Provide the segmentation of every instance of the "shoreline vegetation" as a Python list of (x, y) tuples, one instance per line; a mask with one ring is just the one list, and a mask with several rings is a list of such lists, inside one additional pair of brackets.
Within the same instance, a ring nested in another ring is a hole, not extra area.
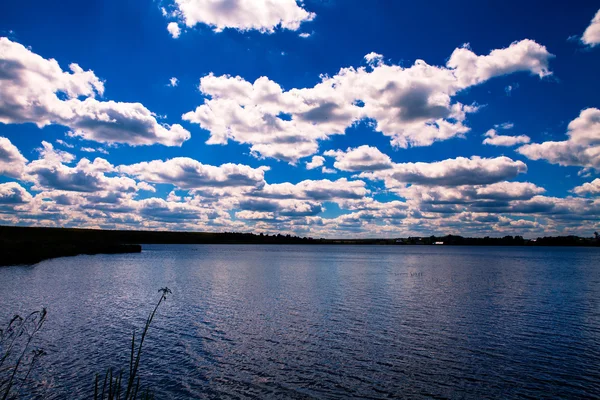
[[(43, 326), (47, 316), (47, 311), (45, 307), (40, 311), (34, 311), (24, 318), (16, 313), (3, 330), (0, 326), (0, 400), (13, 400), (33, 394), (36, 384), (36, 379), (31, 379), (31, 373), (34, 369), (37, 361), (48, 354), (42, 349), (35, 347), (34, 339)], [(97, 372), (93, 385), (94, 400), (152, 400), (154, 396), (149, 387), (142, 388), (139, 370), (143, 345), (149, 329), (159, 307), (172, 292), (167, 286), (158, 290), (161, 295), (153, 310), (147, 319), (140, 338), (136, 341), (135, 328), (131, 340), (129, 363), (127, 367), (118, 370), (112, 367), (108, 368), (103, 377)], [(41, 395), (37, 393), (35, 397), (45, 398), (46, 394)]]
[(278, 234), (274, 235), (228, 232), (219, 233), (197, 232), (109, 230), (67, 228), (0, 226), (0, 266), (23, 264), (34, 264), (47, 259), (84, 254), (105, 254), (138, 253), (142, 251), (141, 243), (146, 244), (314, 244), (327, 245), (331, 244), (346, 245), (436, 245), (489, 246), (573, 246), (600, 247), (600, 236), (595, 231), (592, 237), (567, 236), (541, 237), (533, 239), (525, 239), (521, 236), (471, 238), (454, 235), (379, 239), (327, 239), (295, 236)]

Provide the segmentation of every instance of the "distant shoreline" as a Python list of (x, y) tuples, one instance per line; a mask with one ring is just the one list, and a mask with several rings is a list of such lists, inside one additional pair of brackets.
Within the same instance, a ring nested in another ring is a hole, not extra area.
[(0, 226), (0, 266), (23, 264), (34, 264), (46, 259), (83, 254), (109, 254), (142, 252), (140, 243), (147, 244), (286, 244), (359, 245), (409, 245), (516, 246), (559, 246), (600, 247), (600, 237), (585, 238), (573, 236), (543, 237), (529, 240), (519, 236), (468, 238), (453, 235), (420, 237), (377, 239), (319, 239), (286, 235), (273, 235), (227, 232), (222, 233), (154, 231), (102, 230), (89, 229)]

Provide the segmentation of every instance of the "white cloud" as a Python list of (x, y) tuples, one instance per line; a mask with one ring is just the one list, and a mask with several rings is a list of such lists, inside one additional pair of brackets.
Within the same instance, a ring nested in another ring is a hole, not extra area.
[(302, 38), (307, 38), (311, 37), (312, 34), (310, 33), (302, 32), (304, 33), (300, 33), (298, 36)]
[(48, 162), (57, 163), (70, 163), (76, 159), (75, 155), (72, 154), (66, 151), (55, 149), (53, 145), (45, 141), (42, 141), (42, 147), (36, 149), (36, 151), (40, 153), (41, 159), (47, 160)]
[(110, 101), (99, 101), (94, 97), (104, 95), (104, 83), (91, 71), (85, 71), (77, 64), (70, 64), (71, 73), (63, 71), (56, 60), (43, 58), (18, 43), (13, 42), (6, 38), (0, 38), (0, 75), (9, 78), (0, 80), (0, 123), (6, 124), (31, 122), (41, 128), (54, 123), (69, 127), (72, 131), (72, 135), (99, 142), (110, 143), (126, 143), (132, 145), (149, 145), (158, 143), (170, 146), (179, 146), (190, 137), (189, 132), (177, 124), (171, 126), (158, 124), (154, 114), (139, 103), (126, 103)]
[(362, 145), (357, 148), (348, 148), (345, 152), (340, 150), (333, 151), (332, 149), (323, 153), (327, 156), (335, 157), (334, 167), (344, 171), (373, 171), (391, 168), (393, 163), (388, 155), (382, 153), (378, 148), (366, 145)]
[(15, 182), (9, 182), (7, 183), (0, 183), (0, 213), (2, 210), (1, 205), (14, 205), (31, 202), (32, 198), (31, 194), (19, 184)]
[(486, 81), (493, 77), (512, 73), (520, 71), (528, 71), (532, 74), (542, 77), (551, 75), (548, 64), (549, 60), (554, 56), (549, 53), (545, 47), (529, 39), (525, 39), (517, 42), (513, 42), (508, 48), (492, 50), (488, 56), (479, 56), (474, 53), (466, 46), (455, 50), (448, 61), (447, 66), (455, 69), (456, 75), (461, 86), (466, 87), (471, 86)]
[(309, 170), (317, 168), (323, 166), (325, 161), (324, 157), (320, 156), (313, 156), (311, 161), (310, 162), (306, 162), (306, 169)]
[(172, 191), (171, 191), (167, 197), (167, 201), (176, 202), (181, 201), (182, 199), (182, 197), (178, 196), (174, 190)]
[(376, 65), (380, 64), (383, 60), (383, 55), (373, 52), (370, 53), (364, 56), (364, 58), (367, 63), (368, 64), (372, 65)]
[(294, 31), (298, 30), (301, 23), (313, 20), (316, 14), (307, 11), (294, 0), (175, 0), (175, 4), (178, 8), (184, 22), (189, 28), (197, 24), (205, 24), (212, 27), (215, 32), (220, 32), (227, 28), (231, 28), (243, 31), (255, 30), (265, 33), (273, 33), (277, 27)]
[(136, 177), (148, 182), (172, 184), (183, 189), (199, 189), (207, 187), (223, 188), (228, 187), (238, 187), (259, 188), (264, 185), (264, 173), (267, 168), (252, 168), (246, 165), (229, 163), (218, 166), (207, 165), (186, 157), (179, 157), (165, 161), (157, 160), (130, 165), (123, 165), (118, 167), (119, 172)]
[(69, 167), (63, 163), (71, 163), (74, 159), (72, 154), (56, 150), (47, 142), (42, 142), (41, 158), (31, 162), (26, 166), (24, 179), (34, 183), (33, 190), (53, 190), (83, 192), (111, 191), (116, 192), (132, 192), (136, 190), (136, 182), (132, 179), (124, 177), (107, 177), (105, 173), (114, 171), (114, 167), (105, 159), (97, 158), (92, 162), (84, 157), (75, 166)]
[(541, 143), (535, 143), (522, 146), (517, 149), (518, 152), (533, 160), (545, 160), (551, 163), (566, 166), (578, 166), (600, 170), (600, 109), (594, 108), (589, 108), (582, 111), (578, 117), (569, 123), (567, 134), (569, 138), (565, 141), (549, 141)]
[(383, 179), (387, 187), (391, 189), (404, 186), (404, 184), (412, 184), (438, 186), (450, 186), (488, 184), (499, 182), (516, 176), (527, 171), (527, 167), (522, 161), (515, 161), (507, 157), (485, 158), (474, 156), (470, 158), (460, 157), (437, 162), (427, 163), (423, 162), (394, 164), (392, 169), (370, 172), (363, 172), (358, 176), (371, 179)]
[(584, 44), (591, 46), (595, 46), (600, 44), (600, 10), (595, 14), (595, 15), (590, 24), (586, 29), (581, 39)]
[[(187, 159), (183, 162), (159, 161), (114, 167), (105, 160), (97, 159), (93, 162), (83, 159), (76, 163), (73, 154), (57, 150), (47, 143), (43, 143), (40, 158), (27, 166), (36, 190), (44, 189), (33, 198), (15, 185), (0, 187), (0, 218), (3, 223), (22, 223), (89, 227), (219, 231), (223, 230), (288, 233), (317, 237), (377, 236), (386, 237), (429, 234), (439, 232), (485, 235), (494, 234), (522, 234), (536, 230), (546, 233), (557, 227), (579, 226), (583, 220), (590, 228), (595, 226), (600, 215), (600, 200), (577, 198), (560, 199), (542, 196), (544, 189), (528, 182), (495, 181), (499, 175), (510, 176), (511, 159), (484, 159), (479, 166), (470, 159), (456, 159), (454, 163), (463, 164), (463, 174), (488, 174), (493, 178), (459, 179), (461, 169), (446, 160), (441, 165), (415, 166), (410, 163), (396, 164), (391, 169), (371, 172), (381, 174), (396, 170), (417, 169), (418, 183), (408, 186), (388, 177), (393, 184), (390, 190), (405, 198), (406, 202), (397, 200), (382, 202), (374, 200), (366, 183), (360, 180), (308, 180), (297, 183), (266, 183), (263, 176), (248, 179), (249, 170), (208, 166)], [(177, 187), (165, 198), (137, 199), (138, 192), (156, 190), (147, 181), (160, 184), (169, 183)], [(334, 218), (321, 217), (327, 202), (335, 202), (343, 210), (351, 212)], [(442, 169), (443, 182), (433, 172)], [(137, 182), (118, 173), (144, 180)], [(494, 168), (505, 172), (496, 175)], [(258, 168), (258, 175), (265, 169)]]
[(156, 192), (156, 188), (153, 186), (145, 182), (139, 182), (137, 185), (138, 189), (151, 192)]
[(428, 186), (414, 185), (397, 190), (398, 194), (409, 201), (416, 201), (421, 204), (418, 208), (424, 210), (423, 204), (448, 205), (467, 205), (479, 207), (493, 206), (497, 206), (499, 202), (504, 202), (514, 200), (527, 200), (545, 192), (544, 189), (532, 183), (526, 182), (514, 182), (503, 181), (486, 185), (461, 185), (453, 187), (439, 186)]
[(485, 134), (486, 138), (482, 143), (484, 144), (498, 146), (513, 146), (519, 144), (525, 144), (530, 142), (530, 138), (525, 135), (514, 136), (504, 135), (499, 135), (495, 129), (489, 129)]
[(68, 143), (61, 139), (56, 139), (56, 143), (60, 145), (71, 149), (75, 146), (69, 143)]
[(254, 211), (244, 210), (235, 213), (236, 218), (240, 219), (249, 220), (260, 220), (271, 221), (276, 219), (276, 215), (274, 212)]
[(596, 195), (600, 194), (600, 180), (598, 177), (596, 180), (595, 178), (592, 182), (584, 183), (583, 185), (573, 188), (573, 192), (579, 195), (584, 195), (588, 194), (592, 195)]
[[(260, 77), (253, 84), (239, 77), (207, 75), (201, 79), (199, 89), (207, 97), (202, 105), (183, 115), (183, 119), (199, 125), (211, 133), (207, 144), (225, 144), (230, 140), (251, 145), (251, 153), (258, 157), (271, 157), (294, 163), (299, 159), (315, 154), (318, 150), (318, 142), (336, 134), (344, 134), (346, 128), (363, 119), (371, 120), (375, 129), (390, 137), (392, 145), (404, 148), (411, 146), (427, 146), (437, 141), (463, 136), (469, 129), (464, 123), (467, 114), (476, 111), (477, 107), (452, 101), (452, 97), (462, 90), (496, 76), (519, 71), (527, 71), (540, 77), (549, 75), (548, 62), (552, 56), (544, 47), (530, 40), (512, 43), (507, 49), (495, 50), (485, 56), (478, 56), (466, 48), (455, 49), (446, 67), (431, 66), (418, 59), (413, 66), (406, 68), (396, 65), (386, 65), (382, 61), (360, 68), (344, 68), (332, 77), (322, 76), (321, 82), (311, 88), (283, 90), (280, 85), (266, 77)], [(366, 57), (372, 61), (381, 60), (378, 55), (371, 54)]]
[(574, 197), (561, 198), (537, 195), (528, 200), (523, 200), (512, 202), (509, 207), (499, 208), (494, 212), (529, 214), (543, 214), (552, 215), (558, 220), (588, 220), (597, 221), (600, 216), (600, 201), (581, 198), (572, 198)]
[(497, 129), (501, 129), (508, 130), (513, 128), (514, 127), (514, 123), (510, 122), (505, 122), (500, 124), (496, 124), (493, 126)]
[[(283, 91), (279, 85), (265, 77), (259, 78), (252, 84), (239, 77), (222, 76), (218, 77), (211, 74), (201, 79), (200, 90), (211, 98), (193, 112), (185, 113), (182, 119), (197, 123), (211, 133), (208, 144), (226, 144), (229, 138), (241, 143), (251, 143), (251, 153), (258, 157), (271, 157), (295, 163), (299, 158), (309, 156), (317, 152), (318, 148), (317, 140), (327, 138), (327, 131), (343, 133), (347, 122), (343, 111), (337, 120), (328, 121), (310, 112), (316, 107), (304, 103), (298, 95)], [(279, 117), (280, 112), (286, 113), (286, 107), (281, 104), (288, 104), (290, 108), (304, 110), (309, 114), (304, 119), (299, 113), (296, 119), (285, 120)], [(312, 116), (312, 121), (306, 120)]]
[[(50, 124), (54, 118), (61, 119), (68, 119), (74, 113), (70, 104), (79, 97), (93, 97), (104, 94), (104, 83), (91, 71), (84, 71), (78, 64), (69, 64), (71, 73), (63, 71), (56, 60), (52, 59), (47, 60), (29, 50), (19, 43), (13, 42), (7, 38), (0, 38), (0, 55), (2, 62), (0, 68), (3, 78), (0, 82), (0, 88), (3, 94), (0, 100), (0, 123), (15, 123), (34, 122), (40, 127)], [(61, 93), (69, 99), (63, 102), (57, 97), (56, 93)]]
[(10, 140), (4, 137), (0, 137), (0, 176), (2, 175), (13, 178), (20, 178), (24, 170), (27, 159), (22, 155), (17, 147), (12, 144)]
[(166, 222), (176, 222), (206, 220), (217, 217), (220, 213), (216, 212), (212, 212), (196, 205), (184, 202), (173, 202), (158, 198), (150, 198), (140, 200), (134, 203), (136, 211), (143, 217), (149, 219)]
[(177, 86), (179, 81), (178, 80), (176, 77), (173, 77), (169, 79), (169, 86), (174, 87), (176, 87)]
[(171, 22), (167, 25), (167, 29), (171, 36), (176, 39), (180, 36), (181, 32), (179, 25), (175, 22)]
[[(307, 200), (291, 199), (276, 199), (254, 198), (247, 198), (239, 200), (237, 206), (245, 211), (260, 213), (268, 213), (278, 217), (289, 217), (293, 218), (311, 216), (315, 216), (323, 211), (322, 205), (318, 202)], [(250, 219), (246, 213), (242, 213), (245, 219)]]
[(323, 168), (322, 166), (321, 172), (325, 174), (335, 174), (338, 172), (334, 169), (330, 168), (324, 166)]
[(327, 201), (339, 199), (357, 199), (365, 197), (370, 192), (365, 186), (365, 182), (358, 180), (348, 181), (345, 177), (335, 181), (331, 181), (327, 179), (319, 180), (305, 180), (295, 184), (289, 182), (273, 184), (267, 184), (259, 191), (252, 193), (252, 196), (276, 199), (298, 199), (322, 201)]
[[(431, 188), (412, 187), (403, 191), (407, 199), (410, 214), (414, 219), (415, 224), (419, 222), (426, 224), (429, 219), (440, 219), (434, 223), (440, 225), (447, 224), (453, 220), (461, 231), (467, 228), (472, 220), (467, 219), (465, 213), (470, 213), (478, 223), (486, 224), (486, 230), (494, 232), (496, 228), (490, 225), (497, 222), (500, 218), (513, 216), (512, 210), (521, 200), (507, 198), (499, 200), (486, 198), (485, 196), (478, 196), (472, 187), (442, 188), (435, 187)], [(524, 214), (519, 211), (514, 214)], [(530, 201), (531, 196), (525, 200)]]
[(545, 189), (529, 182), (508, 182), (504, 181), (484, 186), (477, 187), (475, 190), (477, 197), (482, 198), (498, 200), (523, 200), (531, 198), (536, 195), (544, 193)]
[(166, 146), (180, 146), (190, 138), (190, 133), (179, 124), (167, 125), (158, 124), (155, 115), (139, 103), (124, 103), (111, 101), (101, 102), (91, 98), (78, 102), (74, 111), (73, 119), (63, 123), (72, 128), (72, 136), (82, 137), (87, 140), (105, 143), (124, 143), (134, 146), (143, 145), (162, 144)]

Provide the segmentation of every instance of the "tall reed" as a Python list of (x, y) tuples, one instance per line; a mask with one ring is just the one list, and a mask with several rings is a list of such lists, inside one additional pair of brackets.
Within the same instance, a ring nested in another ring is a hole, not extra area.
[(117, 374), (113, 374), (113, 369), (109, 367), (104, 376), (102, 385), (100, 388), (100, 375), (96, 374), (94, 390), (94, 400), (132, 400), (141, 399), (145, 400), (155, 398), (147, 387), (144, 391), (140, 392), (140, 378), (138, 374), (143, 345), (149, 328), (154, 318), (156, 312), (161, 303), (166, 300), (168, 294), (172, 294), (171, 290), (166, 287), (159, 290), (161, 295), (154, 309), (147, 320), (139, 342), (136, 349), (135, 336), (135, 330), (132, 335), (129, 365), (128, 368), (126, 382), (123, 382), (124, 374), (123, 368)]
[[(24, 318), (16, 314), (10, 321), (5, 329), (0, 329), (0, 400), (13, 400), (25, 395), (30, 375), (38, 359), (46, 354), (43, 349), (33, 348), (32, 344), (36, 335), (41, 329), (47, 317), (47, 312), (45, 308), (41, 310), (33, 312)], [(119, 400), (154, 399), (153, 395), (148, 388), (140, 391), (140, 378), (138, 374), (143, 346), (150, 326), (161, 303), (167, 299), (167, 295), (173, 293), (166, 287), (159, 290), (160, 297), (153, 310), (147, 319), (140, 339), (136, 346), (136, 336), (134, 331), (132, 336), (129, 363), (126, 373), (122, 369), (117, 373), (113, 373), (113, 369), (109, 368), (104, 375), (102, 385), (100, 385), (100, 375), (96, 374), (94, 389), (94, 400)]]
[(45, 354), (44, 350), (39, 348), (32, 348), (32, 343), (36, 335), (42, 327), (46, 319), (47, 312), (44, 307), (42, 310), (33, 312), (24, 318), (19, 315), (15, 315), (10, 321), (5, 329), (0, 329), (0, 399), (3, 400), (18, 398), (26, 388), (25, 386), (37, 360)]

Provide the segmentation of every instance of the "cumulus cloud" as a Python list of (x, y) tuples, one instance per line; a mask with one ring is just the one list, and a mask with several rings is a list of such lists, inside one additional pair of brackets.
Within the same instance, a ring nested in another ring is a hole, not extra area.
[(524, 200), (529, 199), (536, 195), (544, 193), (545, 189), (529, 182), (507, 182), (505, 181), (475, 188), (476, 197), (497, 200)]
[(126, 143), (132, 145), (140, 145), (163, 144), (169, 146), (179, 146), (191, 136), (181, 125), (175, 124), (170, 126), (158, 123), (154, 114), (141, 104), (97, 100), (95, 96), (102, 96), (104, 92), (104, 84), (91, 70), (85, 71), (77, 64), (69, 64), (70, 73), (63, 71), (56, 60), (44, 58), (34, 53), (22, 45), (5, 38), (0, 38), (0, 114), (0, 123), (6, 124), (31, 122), (41, 128), (51, 124), (63, 125), (71, 129), (73, 135), (97, 142), (112, 143)]
[(499, 135), (495, 129), (490, 129), (485, 133), (486, 139), (483, 140), (483, 144), (498, 146), (513, 146), (519, 144), (525, 144), (530, 142), (530, 138), (525, 135), (512, 136), (508, 135)]
[(595, 14), (595, 15), (590, 24), (586, 29), (581, 39), (582, 43), (593, 47), (600, 44), (600, 10)]
[(299, 29), (301, 24), (314, 19), (315, 14), (306, 10), (295, 0), (186, 0), (175, 0), (175, 4), (186, 26), (191, 27), (197, 24), (204, 24), (213, 28), (215, 32), (220, 32), (227, 28), (236, 29), (242, 31), (256, 30), (263, 33), (272, 33), (278, 28), (295, 31)]
[(582, 111), (578, 117), (569, 123), (567, 133), (568, 139), (564, 141), (549, 141), (541, 143), (535, 143), (522, 146), (517, 149), (518, 152), (533, 160), (545, 160), (553, 164), (558, 164), (562, 166), (578, 166), (600, 170), (600, 109), (594, 108), (589, 108)]
[(34, 183), (33, 190), (54, 190), (82, 192), (114, 191), (131, 192), (136, 190), (136, 182), (132, 179), (125, 177), (107, 177), (105, 173), (114, 171), (114, 167), (106, 159), (97, 158), (92, 162), (84, 157), (72, 168), (64, 164), (74, 161), (74, 156), (68, 153), (55, 150), (51, 144), (44, 141), (40, 159), (32, 161), (26, 166), (24, 179)]
[(141, 190), (152, 192), (156, 192), (156, 188), (146, 182), (139, 182), (137, 185), (138, 189)]
[(377, 148), (366, 145), (363, 145), (356, 148), (348, 148), (345, 152), (340, 150), (330, 150), (323, 153), (327, 156), (334, 157), (335, 159), (334, 167), (344, 171), (373, 171), (391, 168), (393, 164), (389, 156), (383, 153)]
[(524, 200), (512, 202), (509, 206), (497, 208), (494, 212), (532, 214), (544, 214), (551, 215), (558, 220), (588, 220), (597, 221), (600, 214), (600, 201), (582, 198), (572, 198), (574, 197), (561, 198), (537, 195), (528, 200)]
[(512, 73), (520, 71), (528, 71), (532, 74), (542, 77), (551, 75), (548, 65), (549, 60), (553, 57), (545, 47), (531, 40), (527, 39), (512, 43), (508, 48), (492, 50), (489, 55), (483, 56), (479, 56), (472, 52), (467, 45), (455, 50), (448, 61), (447, 66), (455, 69), (456, 75), (461, 86), (466, 87), (474, 85), (485, 81), (493, 77)]
[(87, 140), (105, 143), (124, 143), (135, 146), (142, 145), (162, 144), (168, 146), (181, 146), (183, 142), (190, 138), (190, 133), (179, 124), (174, 124), (170, 126), (158, 124), (154, 115), (140, 103), (121, 103), (112, 101), (102, 102), (89, 98), (77, 104), (74, 118), (65, 125), (70, 126), (73, 130), (71, 135), (83, 138)]
[(177, 86), (179, 81), (178, 80), (176, 77), (173, 77), (169, 79), (169, 86), (174, 87), (176, 87)]
[[(239, 201), (238, 206), (244, 210), (253, 213), (260, 213), (264, 215), (266, 213), (279, 217), (293, 217), (293, 218), (317, 215), (323, 211), (323, 209), (320, 203), (314, 201), (310, 201), (294, 199), (264, 199), (248, 198)], [(247, 213), (243, 213), (241, 214), (237, 214), (239, 218), (250, 219)]]
[(167, 197), (167, 199), (168, 201), (177, 202), (182, 200), (182, 197), (178, 196), (174, 190), (172, 191), (171, 191)]
[(122, 173), (139, 178), (147, 182), (171, 184), (183, 189), (199, 189), (207, 187), (240, 187), (259, 188), (264, 185), (264, 172), (269, 168), (252, 168), (246, 165), (229, 163), (218, 166), (207, 165), (186, 157), (179, 157), (165, 161), (157, 160), (129, 165), (118, 166), (118, 170)]
[(423, 162), (394, 164), (392, 169), (372, 172), (363, 172), (358, 176), (373, 179), (383, 179), (386, 183), (386, 187), (391, 188), (400, 187), (406, 184), (428, 185), (435, 186), (450, 186), (488, 184), (499, 182), (516, 176), (527, 171), (527, 166), (521, 161), (516, 161), (507, 157), (485, 158), (474, 156), (470, 158), (459, 157), (436, 162), (428, 163)]
[(383, 55), (373, 52), (370, 53), (364, 56), (365, 61), (369, 64), (372, 65), (376, 65), (382, 62), (383, 60)]
[(167, 222), (192, 221), (202, 219), (208, 219), (207, 211), (192, 204), (177, 202), (172, 202), (159, 198), (149, 198), (140, 200), (135, 204), (136, 210), (143, 217), (155, 220)]
[[(6, 224), (18, 216), (20, 223), (50, 224), (116, 228), (226, 230), (291, 233), (315, 236), (355, 236), (359, 235), (392, 236), (438, 232), (448, 229), (466, 234), (485, 234), (505, 232), (522, 234), (535, 229), (542, 231), (550, 226), (567, 226), (575, 221), (595, 221), (600, 213), (600, 201), (582, 198), (559, 199), (543, 196), (544, 189), (530, 182), (495, 181), (499, 175), (492, 170), (505, 170), (502, 174), (510, 177), (510, 158), (482, 159), (479, 165), (472, 159), (454, 159), (458, 163), (464, 163), (463, 174), (472, 173), (480, 167), (494, 178), (457, 179), (461, 169), (446, 160), (439, 165), (409, 167), (411, 163), (395, 164), (390, 169), (371, 171), (370, 174), (385, 174), (414, 169), (419, 177), (411, 184), (398, 181), (390, 175), (383, 178), (391, 182), (390, 191), (406, 199), (383, 202), (375, 200), (365, 182), (357, 179), (307, 180), (296, 183), (265, 183), (262, 168), (228, 165), (217, 167), (204, 165), (194, 160), (179, 159), (115, 166), (102, 159), (76, 161), (72, 154), (56, 149), (44, 142), (40, 151), (40, 159), (28, 164), (25, 175), (34, 183), (34, 190), (43, 190), (32, 198), (15, 184), (0, 187), (0, 220)], [(156, 197), (137, 199), (137, 192), (157, 190), (149, 183), (176, 185), (166, 199)], [(332, 219), (321, 216), (327, 202), (335, 202), (345, 213)], [(436, 175), (432, 170), (450, 170)], [(516, 170), (523, 172), (523, 166), (516, 165)], [(545, 226), (537, 220), (543, 215)]]
[(15, 182), (10, 182), (6, 183), (0, 183), (0, 205), (14, 205), (31, 202), (32, 198), (31, 194), (24, 188), (19, 184)]
[(171, 36), (176, 39), (180, 36), (181, 32), (179, 25), (175, 22), (171, 22), (167, 25), (167, 29)]
[(310, 162), (306, 162), (306, 169), (309, 170), (314, 169), (320, 167), (324, 165), (325, 158), (321, 156), (313, 156), (311, 161)]
[(592, 182), (584, 183), (583, 185), (573, 188), (573, 192), (579, 195), (587, 195), (585, 194), (594, 195), (599, 195), (600, 193), (600, 179), (596, 178), (598, 179), (594, 179)]
[(12, 144), (10, 140), (4, 137), (0, 137), (0, 175), (2, 175), (13, 178), (20, 178), (24, 170), (27, 159), (22, 155), (17, 147)]
[(275, 199), (298, 199), (322, 201), (328, 201), (340, 199), (359, 199), (364, 197), (370, 192), (365, 186), (365, 181), (357, 180), (350, 181), (344, 178), (333, 181), (327, 179), (321, 180), (305, 180), (298, 183), (294, 184), (288, 182), (275, 184), (267, 184), (259, 191), (252, 193), (252, 196)]
[(374, 128), (389, 137), (393, 146), (405, 148), (409, 146), (428, 146), (435, 142), (463, 136), (470, 130), (464, 123), (468, 113), (476, 112), (477, 106), (463, 104), (452, 99), (458, 92), (497, 76), (522, 71), (542, 77), (549, 76), (548, 62), (553, 57), (544, 47), (531, 40), (525, 40), (511, 44), (506, 49), (494, 50), (488, 55), (478, 56), (466, 47), (456, 49), (445, 67), (428, 65), (422, 59), (407, 68), (397, 65), (386, 65), (377, 53), (367, 55), (368, 66), (343, 68), (334, 76), (322, 76), (321, 82), (310, 88), (284, 90), (279, 84), (263, 76), (252, 83), (240, 77), (207, 75), (201, 79), (199, 89), (206, 97), (204, 104), (183, 115), (183, 119), (199, 125), (211, 133), (207, 144), (225, 144), (230, 140), (251, 145), (251, 153), (258, 157), (270, 157), (295, 163), (298, 159), (312, 155), (318, 151), (318, 142), (336, 134), (344, 134), (346, 129), (359, 121), (367, 119), (372, 122)]
[(268, 212), (254, 211), (244, 210), (235, 213), (236, 218), (241, 219), (248, 220), (261, 221), (273, 221), (277, 218), (274, 212)]
[(442, 205), (462, 205), (469, 204), (481, 207), (490, 206), (496, 206), (500, 203), (504, 204), (505, 202), (515, 200), (527, 200), (545, 192), (544, 189), (532, 183), (526, 182), (513, 182), (504, 181), (486, 185), (462, 185), (453, 187), (439, 186), (430, 186), (414, 185), (397, 190), (399, 195), (410, 201), (416, 201), (420, 203)]

